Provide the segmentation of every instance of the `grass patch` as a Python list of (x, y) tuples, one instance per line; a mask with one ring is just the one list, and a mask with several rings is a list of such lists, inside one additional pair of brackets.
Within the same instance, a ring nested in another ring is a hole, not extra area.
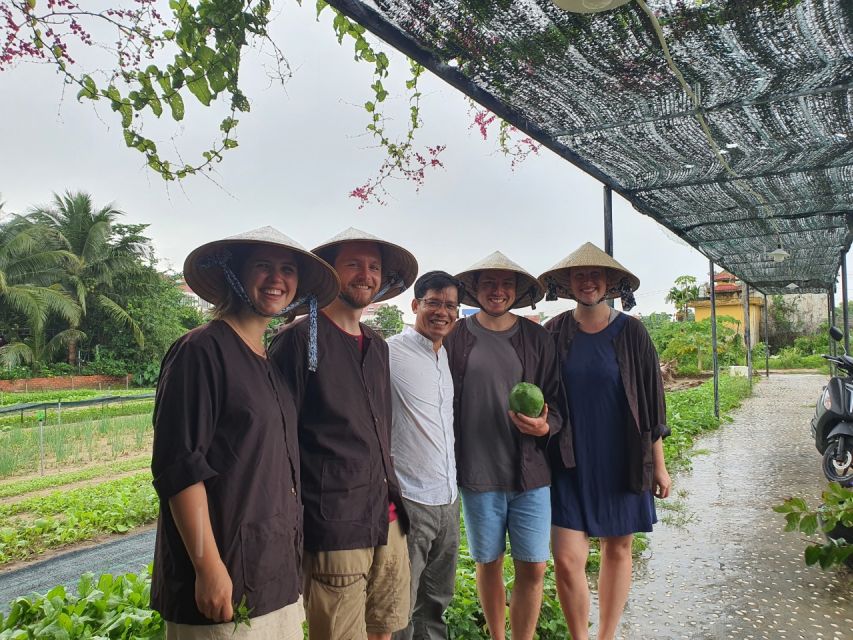
[(131, 400), (111, 404), (72, 408), (63, 407), (60, 414), (56, 406), (42, 410), (35, 410), (31, 409), (24, 411), (23, 416), (19, 413), (0, 416), (0, 432), (21, 428), (34, 428), (39, 426), (39, 414), (43, 412), (45, 425), (67, 424), (90, 421), (96, 419), (142, 414), (146, 414), (150, 416), (153, 411), (153, 398), (149, 399)]
[(697, 515), (688, 509), (686, 498), (687, 493), (684, 491), (678, 491), (675, 496), (671, 496), (668, 500), (656, 500), (656, 508), (658, 511), (660, 522), (676, 528), (684, 528), (695, 521)]
[(671, 435), (664, 440), (664, 452), (668, 468), (671, 472), (690, 467), (690, 457), (696, 453), (692, 448), (695, 440), (700, 434), (716, 429), (724, 422), (731, 422), (732, 418), (726, 414), (739, 406), (751, 393), (749, 380), (743, 377), (733, 377), (721, 375), (719, 381), (720, 419), (715, 417), (713, 411), (713, 380), (707, 381), (695, 388), (667, 393), (667, 423), (672, 431)]
[[(128, 455), (137, 456), (151, 449), (153, 430), (150, 413), (78, 422), (44, 425), (44, 465), (46, 470), (68, 470), (81, 464), (110, 461)], [(0, 478), (36, 472), (40, 469), (39, 427), (0, 431)]]
[(99, 465), (76, 471), (61, 473), (49, 476), (9, 482), (0, 484), (0, 498), (8, 498), (46, 489), (58, 487), (69, 484), (125, 472), (144, 469), (150, 466), (150, 456), (146, 456), (104, 465)]
[(0, 406), (6, 406), (27, 403), (52, 402), (68, 402), (110, 396), (129, 396), (146, 394), (155, 392), (153, 388), (136, 388), (127, 390), (113, 391), (85, 389), (71, 390), (55, 390), (36, 392), (0, 392)]
[(0, 533), (0, 564), (18, 560), (24, 560), (52, 549), (111, 533), (124, 533), (135, 527), (154, 521), (158, 517), (159, 501), (152, 485), (150, 473), (142, 473), (129, 477), (67, 491), (57, 491), (50, 494), (0, 506), (0, 519), (3, 523)]
[[(488, 640), (489, 636), (484, 615), (478, 599), (476, 584), (476, 564), (470, 556), (464, 524), (462, 520), (458, 566), (457, 566), (454, 596), (445, 614), (450, 639), (467, 640)], [(539, 640), (568, 640), (570, 636), (557, 596), (553, 560), (549, 559), (546, 564), (543, 599), (535, 637)], [(590, 551), (587, 564), (587, 573), (597, 573), (600, 565), (600, 555), (598, 539), (592, 538), (590, 542)], [(504, 559), (504, 580), (508, 603), (510, 594), (514, 584), (514, 568), (509, 549)], [(645, 533), (639, 533), (634, 536), (632, 552), (635, 558), (641, 556), (648, 547), (648, 539)], [(509, 622), (509, 608), (507, 604), (506, 619)]]

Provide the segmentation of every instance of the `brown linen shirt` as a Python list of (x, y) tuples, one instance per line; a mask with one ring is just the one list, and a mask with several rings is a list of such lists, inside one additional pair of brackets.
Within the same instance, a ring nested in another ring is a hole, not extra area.
[[(517, 453), (518, 486), (509, 490), (526, 491), (550, 485), (551, 478), (547, 450), (549, 442), (566, 430), (567, 436), (559, 436), (558, 454), (565, 467), (574, 467), (573, 447), (570, 428), (563, 409), (567, 404), (562, 386), (557, 357), (549, 335), (541, 326), (521, 316), (518, 321), (519, 330), (509, 339), (522, 365), (522, 381), (533, 383), (540, 387), (548, 405), (549, 435), (541, 437), (519, 434), (519, 449)], [(454, 382), (454, 428), (456, 433), (458, 478), (461, 486), (465, 486), (465, 478), (476, 476), (476, 470), (468, 470), (471, 456), (459, 445), (464, 440), (460, 435), (465, 426), (461, 423), (463, 388), (468, 358), (477, 340), (467, 326), (469, 319), (465, 318), (458, 321), (444, 342), (450, 357), (450, 367)], [(489, 447), (489, 442), (483, 442), (481, 447)]]
[[(625, 327), (614, 340), (614, 348), (632, 420), (626, 426), (626, 445), (629, 451), (628, 489), (636, 493), (650, 490), (653, 484), (654, 462), (652, 444), (660, 438), (669, 436), (670, 431), (666, 424), (665, 397), (656, 350), (642, 322), (634, 317), (628, 316)], [(572, 341), (579, 328), (571, 310), (555, 316), (544, 325), (554, 338), (560, 363), (564, 362), (568, 356)]]
[(152, 472), (160, 503), (151, 593), (151, 606), (170, 622), (186, 624), (213, 624), (198, 611), (195, 601), (195, 573), (169, 507), (168, 499), (197, 482), (205, 483), (211, 523), (217, 546), (233, 583), (232, 601), (239, 604), (244, 594), (253, 618), (295, 602), (301, 590), (302, 508), (299, 497), (297, 422), (292, 396), (275, 364), (255, 354), (224, 321), (212, 321), (177, 340), (164, 357), (155, 400)]
[(343, 332), (323, 312), (318, 317), (318, 364), (316, 373), (307, 369), (309, 322), (304, 318), (284, 327), (270, 346), (271, 357), (280, 365), (293, 390), (299, 414), (298, 426), (301, 461), (302, 496), (305, 507), (305, 548), (312, 552), (376, 547), (387, 543), (389, 499), (394, 503), (403, 531), (407, 530), (408, 522), (391, 459), (391, 395), (388, 346), (378, 334), (362, 323), (361, 329), (367, 345), (362, 355), (357, 339)]

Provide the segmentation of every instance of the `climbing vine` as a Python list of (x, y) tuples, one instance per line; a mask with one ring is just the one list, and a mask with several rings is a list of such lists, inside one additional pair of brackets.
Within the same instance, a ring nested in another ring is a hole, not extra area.
[[(114, 7), (76, 0), (8, 0), (0, 4), (0, 72), (24, 60), (54, 65), (66, 86), (75, 88), (77, 100), (106, 103), (119, 120), (125, 145), (142, 154), (148, 167), (168, 182), (213, 169), (223, 159), (225, 152), (238, 146), (236, 134), (241, 115), (250, 111), (250, 100), (240, 87), (240, 69), (245, 46), (271, 49), (275, 79), (283, 83), (292, 75), (285, 56), (268, 31), (273, 0), (113, 0)], [(326, 8), (334, 13), (332, 27), (339, 43), (351, 40), (355, 60), (374, 65), (370, 98), (362, 105), (367, 115), (366, 131), (385, 157), (375, 175), (349, 193), (362, 207), (371, 202), (386, 203), (388, 180), (412, 181), (418, 189), (424, 184), (427, 171), (443, 167), (441, 156), (444, 144), (415, 148), (416, 133), (422, 126), (419, 82), (425, 68), (409, 59), (405, 88), (408, 110), (403, 133), (391, 135), (384, 109), (388, 96), (389, 56), (369, 43), (365, 28), (321, 0), (316, 0), (317, 18)], [(215, 104), (225, 107), (217, 138), (195, 161), (185, 161), (179, 152), (171, 156), (162, 150), (146, 125), (165, 117), (177, 122), (183, 121), (191, 101), (209, 107)], [(499, 148), (512, 159), (513, 168), (540, 147), (489, 112), (476, 107), (474, 121), (484, 138), (497, 119)], [(86, 48), (106, 50), (114, 59), (103, 71), (83, 71), (79, 56)], [(469, 8), (473, 19), (487, 19), (490, 3), (472, 2)]]
[[(366, 128), (377, 145), (385, 151), (385, 157), (377, 174), (362, 185), (353, 189), (349, 195), (359, 201), (361, 209), (372, 200), (380, 204), (386, 204), (387, 190), (384, 183), (389, 179), (403, 179), (415, 183), (417, 190), (423, 185), (427, 169), (444, 167), (438, 155), (445, 149), (444, 145), (428, 147), (423, 153), (414, 149), (415, 132), (421, 127), (419, 79), (425, 70), (423, 66), (409, 59), (409, 77), (404, 83), (408, 92), (409, 110), (406, 133), (400, 139), (392, 138), (385, 130), (386, 120), (382, 111), (382, 106), (389, 94), (383, 82), (389, 76), (389, 60), (386, 54), (373, 48), (365, 36), (366, 29), (337, 10), (332, 9), (336, 13), (332, 24), (340, 44), (347, 36), (353, 40), (355, 59), (374, 64), (373, 82), (371, 86), (374, 96), (363, 104), (369, 118)], [(317, 0), (317, 17), (329, 4), (324, 0)]]

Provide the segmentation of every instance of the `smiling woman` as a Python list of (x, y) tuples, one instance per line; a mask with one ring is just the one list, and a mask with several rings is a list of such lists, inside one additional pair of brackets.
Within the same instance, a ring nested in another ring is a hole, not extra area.
[[(198, 247), (186, 260), (184, 271), (187, 283), (196, 293), (216, 306), (215, 319), (173, 343), (164, 360), (155, 403), (152, 471), (160, 505), (151, 594), (152, 607), (164, 616), (168, 638), (212, 638), (242, 610), (251, 612), (251, 625), (234, 631), (239, 638), (301, 638), (301, 609), (296, 603), (300, 589), (299, 560), (302, 548), (302, 524), (295, 407), (291, 393), (278, 367), (267, 358), (261, 339), (271, 317), (307, 309), (315, 318), (317, 307), (333, 300), (338, 292), (338, 279), (329, 265), (274, 228), (267, 227)], [(263, 478), (263, 490), (256, 484)]]

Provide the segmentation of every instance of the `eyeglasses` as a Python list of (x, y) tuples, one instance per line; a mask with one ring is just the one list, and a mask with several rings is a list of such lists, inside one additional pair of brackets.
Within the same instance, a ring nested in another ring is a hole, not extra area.
[(458, 303), (450, 302), (445, 302), (437, 299), (419, 298), (418, 300), (423, 304), (425, 308), (432, 311), (436, 311), (442, 308), (446, 309), (450, 314), (454, 314), (458, 313), (459, 305)]

